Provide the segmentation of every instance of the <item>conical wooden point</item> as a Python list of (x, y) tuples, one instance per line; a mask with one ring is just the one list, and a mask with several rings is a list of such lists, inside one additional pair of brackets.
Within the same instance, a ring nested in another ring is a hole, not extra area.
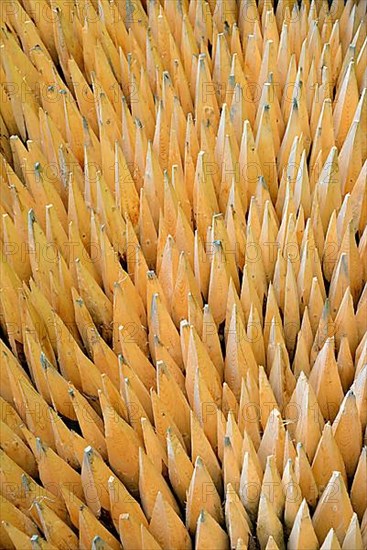
[(125, 549), (208, 548), (367, 548), (366, 446), (367, 404), (366, 308), (367, 304), (366, 79), (365, 0), (278, 0), (153, 2), (129, 1), (42, 2), (42, 11), (34, 0), (24, 0), (3, 11), (1, 41), (0, 196), (0, 352), (2, 364), (0, 392), (1, 504), (0, 547)]

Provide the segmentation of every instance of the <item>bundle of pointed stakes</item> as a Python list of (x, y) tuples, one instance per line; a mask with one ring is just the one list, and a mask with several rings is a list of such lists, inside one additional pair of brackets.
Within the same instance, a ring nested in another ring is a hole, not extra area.
[(1, 337), (0, 468), (1, 500), (0, 545), (4, 549), (187, 550), (263, 549), (315, 550), (367, 548), (367, 77), (366, 0), (278, 0), (72, 0), (11, 0), (1, 2), (1, 263), (0, 322)]

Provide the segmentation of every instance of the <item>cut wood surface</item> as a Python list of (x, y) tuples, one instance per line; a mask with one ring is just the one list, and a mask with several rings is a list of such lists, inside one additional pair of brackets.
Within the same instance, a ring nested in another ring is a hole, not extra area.
[(9, 0), (0, 3), (0, 154), (0, 245), (0, 547), (5, 549), (184, 550), (362, 550), (367, 548), (367, 8), (366, 0)]

